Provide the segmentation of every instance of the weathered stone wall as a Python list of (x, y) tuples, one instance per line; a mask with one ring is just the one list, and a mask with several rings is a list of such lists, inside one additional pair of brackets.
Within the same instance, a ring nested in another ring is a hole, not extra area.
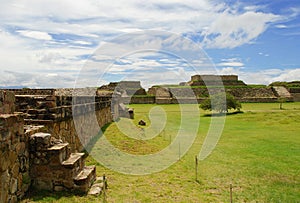
[(22, 114), (17, 114), (13, 112), (14, 107), (14, 93), (6, 91), (0, 91), (1, 98), (0, 96), (1, 101), (5, 101), (0, 104), (0, 164), (0, 202), (17, 202), (21, 198), (22, 198), (29, 188), (31, 181), (29, 174), (29, 157), (28, 144), (29, 136), (34, 133), (42, 130), (42, 127), (40, 126), (34, 128), (24, 129), (24, 119)]
[(6, 91), (8, 91), (12, 92), (16, 95), (53, 95), (55, 91), (55, 89), (29, 89), (26, 88), (22, 89), (6, 89)]
[(190, 80), (187, 84), (191, 86), (202, 86), (206, 85), (207, 86), (220, 86), (224, 85), (229, 86), (246, 86), (246, 85), (243, 81), (239, 81), (237, 75), (193, 75), (195, 76), (191, 76), (191, 82)]
[(298, 102), (300, 102), (300, 88), (288, 88), (288, 89), (290, 93), (293, 98), (293, 101)]
[[(111, 103), (112, 95), (100, 96), (96, 95), (96, 88), (79, 88), (75, 89), (71, 88), (63, 88), (59, 89), (27, 89), (13, 90), (16, 94), (16, 100), (10, 98), (9, 93), (5, 94), (1, 93), (2, 96), (0, 100), (2, 110), (6, 112), (13, 112), (14, 110), (25, 113), (25, 123), (32, 125), (44, 125), (48, 132), (57, 138), (61, 139), (65, 142), (69, 142), (70, 146), (73, 151), (79, 151), (83, 150), (83, 147), (76, 131), (73, 119), (73, 110), (76, 110), (75, 114), (77, 119), (82, 121), (88, 127), (91, 118), (90, 114), (95, 114), (100, 127), (102, 127), (106, 124), (112, 122)], [(82, 139), (87, 140), (91, 137), (87, 135)], [(14, 105), (9, 105), (16, 101), (16, 109), (14, 109)], [(73, 104), (74, 109), (71, 108)]]
[(15, 110), (15, 106), (14, 101), (15, 103), (15, 97), (13, 92), (7, 91), (0, 91), (0, 113), (3, 114), (10, 114), (14, 113)]
[(29, 111), (33, 109), (38, 109), (42, 110), (43, 109), (47, 109), (56, 107), (56, 99), (54, 96), (50, 95), (16, 95), (16, 111), (20, 112), (29, 113), (26, 111)]
[(194, 81), (202, 81), (200, 80), (209, 81), (214, 81), (222, 79), (220, 80), (225, 81), (238, 81), (238, 76), (236, 75), (193, 75), (195, 76), (191, 76), (191, 80)]
[[(87, 144), (96, 134), (94, 135), (82, 133), (83, 130), (85, 133), (87, 129), (90, 128), (90, 124), (93, 123), (93, 113), (95, 115), (100, 128), (109, 123), (112, 122), (112, 117), (111, 110), (110, 106), (93, 111), (86, 111), (81, 114), (77, 114), (76, 117), (69, 117), (51, 122), (45, 124), (49, 133), (50, 133), (55, 137), (61, 139), (65, 142), (68, 142), (70, 145), (71, 151), (83, 151), (83, 144)], [(78, 120), (76, 122), (82, 125), (75, 127), (74, 118)], [(81, 132), (76, 132), (80, 128)], [(80, 133), (81, 137), (79, 139), (79, 133)]]
[(52, 108), (42, 109), (31, 109), (26, 111), (33, 114), (28, 114), (25, 120), (27, 124), (41, 124), (46, 126), (47, 131), (55, 137), (61, 139), (65, 142), (69, 142), (72, 151), (82, 151), (83, 149), (82, 141), (91, 139), (91, 135), (87, 134), (85, 135), (81, 135), (81, 140), (79, 139), (77, 130), (74, 123), (74, 118), (80, 122), (84, 128), (89, 128), (89, 124), (92, 123), (93, 115), (95, 115), (100, 128), (109, 123), (112, 122), (113, 118), (111, 106), (111, 97), (93, 97), (83, 96), (73, 97), (76, 100), (74, 105), (72, 106), (72, 97), (69, 96), (60, 96), (56, 98), (56, 103), (60, 105)]
[(123, 97), (118, 99), (120, 103), (129, 104), (154, 104), (155, 102), (155, 96), (134, 96), (130, 97)]
[(291, 93), (292, 97), (293, 97), (293, 101), (298, 102), (300, 102), (300, 93)]
[(141, 81), (120, 81), (117, 86), (117, 88), (124, 89), (132, 88), (137, 89), (138, 89), (142, 88), (140, 82)]
[(234, 88), (226, 90), (228, 92), (234, 96), (238, 98), (273, 98), (277, 97), (274, 94), (274, 93), (271, 88), (268, 88), (263, 87), (259, 88)]
[(18, 194), (22, 194), (23, 178), (27, 180), (29, 176), (25, 177), (27, 171), (29, 167), (27, 160), (28, 160), (28, 151), (26, 151), (26, 140), (24, 133), (24, 123), (21, 115), (6, 114), (2, 114), (0, 117), (1, 138), (0, 173), (0, 177), (1, 181), (0, 186), (0, 202), (16, 202), (18, 198)]
[(97, 87), (87, 87), (85, 88), (75, 88), (77, 89), (71, 88), (63, 88), (55, 89), (53, 95), (58, 96), (66, 97), (79, 96), (88, 96), (86, 95), (92, 96), (96, 96)]
[[(195, 87), (191, 88), (185, 87), (172, 87), (168, 88), (156, 87), (152, 87), (149, 91), (156, 96), (155, 102), (158, 104), (162, 104), (185, 103), (190, 103), (188, 102), (194, 103), (196, 98), (200, 102), (203, 98), (207, 98), (210, 94), (214, 94), (219, 92), (223, 90), (223, 88), (215, 87), (206, 88), (200, 87)], [(278, 97), (273, 93), (272, 88), (266, 87), (250, 87), (244, 86), (246, 87), (239, 87), (225, 88), (226, 92), (230, 93), (240, 101), (243, 102), (276, 102)]]

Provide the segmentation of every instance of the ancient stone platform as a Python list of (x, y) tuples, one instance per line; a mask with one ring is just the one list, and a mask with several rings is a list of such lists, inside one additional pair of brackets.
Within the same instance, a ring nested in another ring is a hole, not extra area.
[(84, 153), (70, 153), (69, 143), (63, 143), (59, 140), (53, 140), (50, 134), (46, 133), (34, 133), (30, 138), (30, 175), (32, 179), (33, 187), (40, 190), (61, 191), (76, 191), (80, 192), (87, 193), (95, 180), (96, 180), (96, 166), (85, 166)]

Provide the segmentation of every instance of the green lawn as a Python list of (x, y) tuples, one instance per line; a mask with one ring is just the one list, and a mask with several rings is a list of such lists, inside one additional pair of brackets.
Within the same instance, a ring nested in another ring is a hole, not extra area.
[[(244, 113), (228, 115), (222, 135), (214, 151), (204, 160), (199, 162), (199, 171), (198, 182), (195, 181), (195, 155), (198, 155), (210, 124), (211, 117), (201, 110), (200, 127), (196, 138), (188, 152), (177, 162), (165, 170), (153, 174), (140, 176), (126, 175), (113, 171), (102, 166), (91, 157), (87, 159), (88, 164), (97, 164), (97, 175), (107, 174), (109, 187), (107, 197), (107, 202), (230, 202), (230, 184), (232, 184), (233, 202), (300, 202), (300, 124), (300, 103), (283, 103), (284, 110), (279, 110), (279, 103), (246, 103), (241, 105)], [(161, 105), (167, 116), (167, 121), (163, 130), (155, 138), (148, 140), (139, 140), (127, 137), (117, 127), (115, 122), (107, 127), (104, 134), (111, 143), (123, 152), (140, 155), (158, 152), (168, 146), (175, 137), (180, 127), (180, 111), (178, 105)], [(102, 202), (102, 196), (97, 197), (89, 196), (79, 196), (63, 193), (50, 194), (43, 193), (27, 199), (23, 202)], [(149, 124), (148, 112), (157, 105), (132, 105), (135, 111), (135, 125), (141, 118)], [(127, 133), (131, 133), (138, 137), (143, 131), (135, 132), (137, 127), (127, 128)], [(197, 119), (192, 113), (186, 119), (190, 122)], [(149, 129), (149, 134), (156, 134), (155, 130)], [(186, 133), (190, 133), (188, 126), (184, 126)]]

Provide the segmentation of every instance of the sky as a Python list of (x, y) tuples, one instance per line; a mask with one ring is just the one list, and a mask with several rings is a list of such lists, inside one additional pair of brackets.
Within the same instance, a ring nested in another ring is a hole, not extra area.
[(110, 82), (124, 80), (141, 80), (144, 87), (149, 87), (155, 84), (167, 84), (188, 81), (193, 74), (237, 74), (241, 80), (249, 84), (269, 84), (275, 81), (289, 81), (300, 80), (300, 0), (241, 0), (237, 1), (229, 0), (129, 0), (112, 0), (108, 1), (90, 0), (42, 0), (1, 0), (0, 13), (0, 87), (12, 87), (49, 88), (89, 86), (99, 86)]

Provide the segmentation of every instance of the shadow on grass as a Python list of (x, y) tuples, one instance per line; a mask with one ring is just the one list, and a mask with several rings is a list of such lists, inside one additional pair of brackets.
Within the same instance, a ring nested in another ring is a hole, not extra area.
[(81, 197), (86, 196), (86, 194), (81, 192), (71, 191), (61, 191), (57, 192), (42, 190), (38, 190), (33, 188), (32, 187), (22, 199), (21, 202), (27, 202), (27, 200), (34, 201), (42, 201), (55, 202), (62, 198), (77, 197)]
[(203, 117), (216, 117), (229, 116), (238, 114), (242, 114), (245, 112), (241, 111), (236, 111), (234, 112), (220, 113), (216, 113), (204, 114)]
[(106, 130), (112, 123), (109, 123), (105, 125), (100, 129), (102, 130), (98, 132), (98, 134), (93, 137), (85, 147), (84, 153), (85, 151), (86, 156), (88, 156), (91, 151), (98, 140), (102, 137)]

